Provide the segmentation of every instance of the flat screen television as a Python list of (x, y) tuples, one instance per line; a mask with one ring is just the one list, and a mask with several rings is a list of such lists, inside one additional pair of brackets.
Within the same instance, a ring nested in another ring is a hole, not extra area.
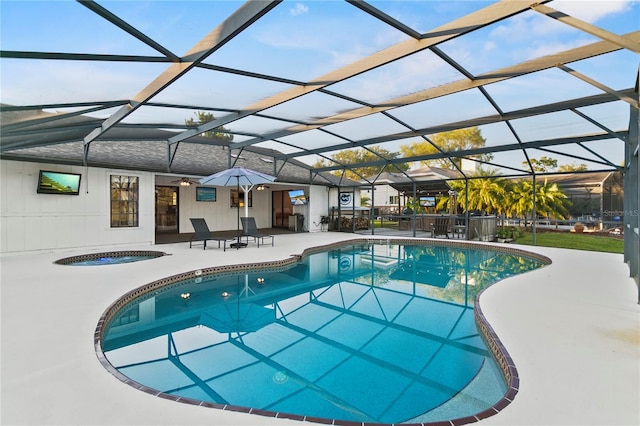
[(204, 187), (197, 187), (196, 190), (196, 201), (204, 201), (215, 202), (217, 196), (216, 192), (216, 188)]
[(37, 193), (48, 194), (78, 195), (80, 188), (81, 174), (46, 171), (40, 170), (38, 180)]
[(419, 198), (421, 199), (419, 200), (420, 206), (425, 207), (435, 207), (435, 197), (430, 197), (424, 196)]
[(304, 190), (298, 189), (300, 190), (290, 190), (289, 192), (289, 196), (291, 200), (292, 205), (303, 205), (307, 204), (307, 199), (305, 195)]

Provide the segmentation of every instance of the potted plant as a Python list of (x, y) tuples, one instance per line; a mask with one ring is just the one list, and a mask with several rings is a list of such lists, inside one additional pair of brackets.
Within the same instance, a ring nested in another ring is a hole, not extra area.
[(503, 227), (497, 230), (497, 239), (499, 243), (502, 243), (507, 242), (508, 234), (508, 230)]
[(583, 233), (585, 227), (583, 223), (579, 222), (577, 222), (574, 226), (574, 231), (577, 233)]

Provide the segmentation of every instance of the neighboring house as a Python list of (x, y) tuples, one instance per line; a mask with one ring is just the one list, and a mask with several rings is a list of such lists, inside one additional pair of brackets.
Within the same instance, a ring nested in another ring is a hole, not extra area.
[(623, 177), (621, 172), (588, 172), (542, 176), (538, 177), (538, 182), (544, 182), (544, 178), (550, 183), (556, 183), (567, 196), (572, 205), (569, 210), (572, 219), (590, 221), (615, 221), (615, 218), (620, 216), (619, 212), (623, 210), (624, 191), (623, 186)]
[(449, 187), (446, 180), (458, 179), (462, 176), (456, 171), (447, 169), (425, 166), (405, 173), (385, 172), (380, 175), (372, 186), (362, 186), (361, 191), (362, 196), (369, 199), (369, 206), (373, 205), (375, 215), (398, 214), (402, 212), (407, 204), (407, 199), (413, 197), (414, 185), (417, 197), (435, 197), (448, 196)]

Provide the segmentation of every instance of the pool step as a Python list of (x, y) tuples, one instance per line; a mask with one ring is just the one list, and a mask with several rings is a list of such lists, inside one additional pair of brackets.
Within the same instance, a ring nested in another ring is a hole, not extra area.
[[(409, 423), (444, 421), (473, 415), (485, 410), (494, 404), (502, 398), (506, 391), (506, 385), (498, 386), (498, 383), (504, 382), (497, 366), (493, 360), (488, 360), (483, 362), (482, 366), (474, 378), (456, 395), (450, 400), (428, 412), (407, 421)], [(460, 407), (464, 407), (463, 411)]]

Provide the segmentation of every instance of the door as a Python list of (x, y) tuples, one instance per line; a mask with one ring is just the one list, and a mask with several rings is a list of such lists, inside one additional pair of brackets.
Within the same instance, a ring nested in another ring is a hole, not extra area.
[(155, 191), (155, 231), (161, 233), (178, 233), (178, 187), (166, 186), (156, 186)]
[(291, 200), (288, 194), (288, 191), (272, 191), (272, 199), (273, 213), (272, 222), (274, 228), (287, 228), (289, 225), (289, 217), (292, 213), (292, 207)]

